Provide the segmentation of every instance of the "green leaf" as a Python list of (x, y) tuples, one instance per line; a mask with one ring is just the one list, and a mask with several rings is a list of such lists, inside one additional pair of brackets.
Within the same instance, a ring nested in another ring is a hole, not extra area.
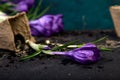
[(32, 58), (40, 54), (42, 52), (40, 51), (38, 52), (36, 52), (32, 54), (21, 58), (20, 60), (27, 60)]
[(101, 38), (92, 42), (94, 44), (95, 44), (106, 39), (107, 39), (108, 36), (105, 36)]
[(16, 14), (17, 12), (18, 11), (13, 11), (8, 15), (12, 16)]
[(35, 8), (35, 6), (31, 8), (27, 14), (29, 20), (34, 20), (41, 17), (42, 16), (50, 9), (50, 6), (47, 7), (41, 11), (40, 9), (41, 9), (42, 4), (43, 0), (40, 0), (38, 4), (36, 4), (37, 6)]
[(108, 48), (100, 47), (102, 48), (98, 48), (102, 51), (112, 51), (112, 49)]
[(30, 21), (33, 15), (32, 11), (33, 12), (34, 11), (34, 7), (36, 6), (34, 6), (28, 11), (27, 16)]
[(74, 44), (80, 40), (74, 40), (76, 41), (72, 41), (67, 43), (62, 46), (57, 46), (52, 48), (51, 50), (54, 51), (59, 50), (65, 48), (70, 45)]
[(49, 6), (45, 8), (40, 14), (35, 17), (38, 18), (44, 15), (50, 8), (50, 6)]
[(0, 2), (0, 10), (4, 12), (7, 11), (13, 11), (11, 8), (17, 5), (8, 3), (1, 4)]
[[(91, 42), (91, 43), (95, 44), (106, 39), (107, 39), (108, 36), (105, 36), (103, 37)], [(77, 46), (77, 47), (81, 47), (85, 44), (80, 44), (78, 45)], [(107, 49), (107, 48), (106, 47), (106, 49)]]
[(40, 9), (40, 7), (42, 3), (43, 0), (40, 0), (39, 4), (37, 6), (34, 11), (35, 12), (31, 14), (33, 15), (31, 19), (36, 19), (37, 14)]

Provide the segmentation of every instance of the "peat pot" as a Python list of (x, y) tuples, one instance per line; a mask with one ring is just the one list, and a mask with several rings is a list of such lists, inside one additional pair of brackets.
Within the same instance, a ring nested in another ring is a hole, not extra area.
[(113, 20), (116, 33), (119, 38), (120, 36), (120, 6), (111, 6), (110, 8), (110, 12)]
[(31, 35), (29, 25), (28, 20), (26, 16), (26, 13), (22, 12), (23, 13), (19, 13), (14, 16), (11, 16), (7, 18), (1, 22), (0, 23), (0, 49), (4, 49), (12, 51), (17, 51), (17, 47), (22, 45), (23, 48), (25, 45), (25, 41), (28, 40), (32, 40), (32, 41), (34, 40), (32, 36)]

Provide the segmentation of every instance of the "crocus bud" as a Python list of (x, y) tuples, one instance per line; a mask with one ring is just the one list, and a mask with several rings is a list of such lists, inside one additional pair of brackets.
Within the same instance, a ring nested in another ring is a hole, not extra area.
[(60, 55), (67, 56), (78, 62), (83, 63), (81, 64), (92, 63), (98, 61), (100, 58), (100, 50), (93, 44), (89, 43), (84, 45), (80, 48), (78, 48), (70, 51), (64, 52), (49, 52), (49, 54), (54, 55)]
[(53, 34), (63, 31), (63, 26), (62, 15), (60, 14), (56, 15), (46, 15), (36, 20), (34, 20), (30, 21), (30, 26), (32, 35), (35, 36), (51, 36)]

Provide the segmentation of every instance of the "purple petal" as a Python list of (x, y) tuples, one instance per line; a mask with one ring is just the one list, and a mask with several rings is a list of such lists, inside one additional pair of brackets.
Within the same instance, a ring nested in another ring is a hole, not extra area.
[(75, 49), (67, 53), (67, 54), (75, 60), (81, 63), (84, 63), (95, 62), (100, 59), (100, 50), (93, 44), (88, 43), (88, 44), (85, 45), (80, 48)]
[(55, 15), (54, 17), (52, 31), (53, 29), (53, 32), (57, 33), (61, 31), (62, 29), (63, 31), (63, 27), (62, 16), (64, 15), (61, 14), (57, 14), (59, 15)]
[(52, 49), (48, 46), (47, 46), (42, 49), (46, 50), (48, 50)]
[[(40, 21), (39, 25), (40, 24), (43, 26), (45, 26), (45, 28), (50, 29), (50, 28), (52, 25), (53, 17), (50, 15), (46, 15), (44, 16), (39, 19), (39, 23)], [(47, 26), (47, 27), (46, 28), (46, 26)]]
[(14, 9), (17, 11), (23, 11), (27, 12), (28, 11), (28, 7), (26, 3), (23, 1), (21, 1), (21, 2), (17, 4), (17, 5)]
[(25, 0), (27, 5), (30, 7), (32, 7), (35, 1), (36, 0)]
[[(40, 33), (44, 33), (42, 35), (44, 35), (44, 36), (51, 36), (52, 34), (58, 33), (58, 32), (63, 31), (63, 21), (62, 21), (62, 15), (60, 14), (59, 15), (46, 15), (41, 17), (42, 17), (36, 20), (32, 20), (32, 21), (30, 21), (31, 31), (32, 31), (32, 29), (35, 29), (33, 27), (37, 26), (37, 28), (36, 28)], [(41, 28), (43, 29), (41, 30)], [(42, 31), (44, 31), (42, 32)], [(39, 26), (39, 27), (38, 26)], [(39, 29), (40, 28), (40, 29)], [(44, 30), (43, 30), (44, 29)], [(40, 35), (41, 35), (41, 34)]]
[(29, 21), (29, 24), (32, 25), (36, 25), (41, 22), (38, 21), (40, 20), (33, 20)]
[(44, 35), (45, 31), (46, 32), (44, 28), (45, 27), (43, 27), (40, 25), (32, 25), (30, 26), (31, 30), (33, 36), (37, 36)]

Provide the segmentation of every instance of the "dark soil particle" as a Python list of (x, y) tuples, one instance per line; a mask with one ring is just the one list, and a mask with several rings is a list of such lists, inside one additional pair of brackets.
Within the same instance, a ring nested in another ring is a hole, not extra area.
[[(61, 56), (51, 56), (45, 55), (43, 54), (32, 59), (24, 61), (20, 61), (18, 56), (14, 55), (16, 53), (4, 50), (0, 50), (0, 80), (120, 80), (120, 48), (119, 50), (120, 46), (119, 39), (116, 35), (114, 31), (73, 31), (71, 32), (65, 32), (57, 35), (57, 34), (50, 37), (35, 37), (35, 38), (37, 41), (37, 43), (45, 44), (46, 39), (47, 40), (49, 40), (53, 43), (64, 43), (75, 40), (79, 40), (80, 41), (75, 44), (79, 44), (93, 41), (102, 37), (107, 36), (108, 36), (108, 39), (99, 43), (96, 44), (99, 46), (101, 46), (110, 48), (114, 49), (111, 51), (102, 51), (101, 54), (101, 58), (98, 62), (90, 64), (86, 64), (84, 65), (74, 61), (67, 57)], [(34, 50), (30, 49), (24, 52), (30, 54), (34, 52)]]
[(105, 67), (102, 65), (98, 65), (99, 70), (100, 69), (103, 69)]
[(86, 69), (92, 69), (92, 66), (84, 65), (83, 68)]
[(44, 69), (47, 69), (49, 67), (44, 67)]
[(5, 67), (9, 67), (8, 63), (6, 66), (5, 64)]

